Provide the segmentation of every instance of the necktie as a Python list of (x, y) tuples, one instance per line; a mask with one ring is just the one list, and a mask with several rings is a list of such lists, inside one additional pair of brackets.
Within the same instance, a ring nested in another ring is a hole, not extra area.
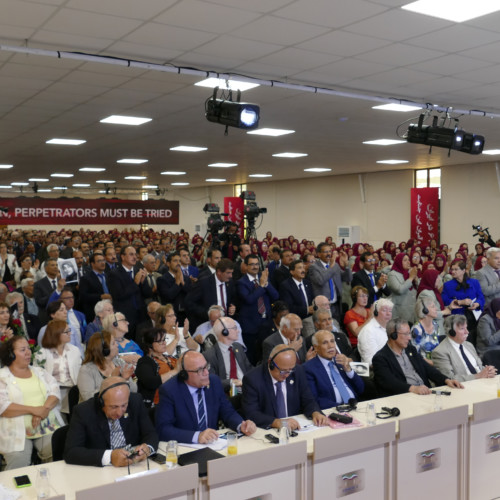
[[(262, 296), (260, 296), (257, 301), (258, 313), (262, 316), (266, 313), (266, 309), (264, 300)], [(259, 283), (257, 279), (255, 279), (254, 282), (254, 288), (256, 289), (260, 287)]]
[(153, 289), (155, 285), (154, 284), (153, 276), (150, 274), (148, 274), (148, 281), (151, 288), (152, 289)]
[(102, 273), (103, 274), (98, 274), (98, 276), (100, 280), (102, 285), (103, 291), (105, 294), (109, 294), (109, 290), (106, 283), (105, 279), (105, 275)]
[(129, 275), (132, 281), (134, 280), (133, 271), (131, 270), (126, 272), (129, 274)]
[(224, 294), (225, 290), (223, 289), (225, 288), (223, 283), (220, 284), (220, 289), (221, 305), (224, 310), (224, 311), (227, 315), (227, 309)]
[(303, 305), (307, 310), (307, 306), (308, 306), (306, 297), (304, 288), (302, 283), (300, 283), (299, 286), (299, 291), (300, 289)]
[(339, 392), (342, 402), (346, 403), (350, 400), (350, 395), (347, 389), (344, 381), (338, 370), (336, 370), (332, 361), (327, 364), (329, 364), (330, 371), (335, 385)]
[(471, 374), (476, 374), (477, 372), (476, 370), (465, 353), (464, 350), (463, 346), (464, 345), (460, 344), (459, 349), (463, 359), (464, 359), (466, 365)]
[(286, 412), (286, 408), (284, 396), (282, 388), (282, 382), (277, 382), (276, 385), (276, 402), (277, 414), (277, 418), (286, 418), (287, 416)]
[[(373, 273), (370, 273), (368, 274), (372, 287), (375, 287), (375, 282)], [(374, 301), (378, 300), (376, 299), (378, 298), (376, 293), (374, 293)]]
[(232, 346), (229, 347), (230, 361), (230, 379), (237, 379), (237, 370), (236, 359), (233, 350)]
[(109, 423), (111, 424), (110, 433), (110, 437), (111, 449), (122, 448), (126, 446), (126, 441), (124, 436), (123, 431), (120, 425), (119, 420), (113, 420)]
[(198, 388), (197, 390), (198, 404), (198, 411), (197, 409), (198, 417), (198, 423), (199, 431), (203, 431), (207, 428), (207, 424), (203, 398), (202, 388)]
[(497, 275), (500, 280), (500, 269), (496, 269), (495, 272)]
[[(330, 302), (333, 302), (334, 296), (334, 290), (333, 279), (329, 279), (330, 297)], [(326, 267), (327, 269), (330, 267), (327, 263)]]
[(56, 290), (57, 286), (56, 284), (56, 280), (54, 280), (56, 279), (52, 280), (52, 289), (55, 290)]

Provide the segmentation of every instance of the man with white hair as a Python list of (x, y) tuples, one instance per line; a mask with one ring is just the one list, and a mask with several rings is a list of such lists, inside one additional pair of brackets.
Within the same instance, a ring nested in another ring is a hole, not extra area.
[(492, 247), (486, 251), (487, 264), (477, 272), (476, 277), (479, 281), (485, 300), (485, 307), (494, 299), (500, 297), (500, 248)]
[[(25, 308), (29, 314), (33, 315), (38, 316), (39, 310), (34, 297), (34, 288), (35, 280), (32, 278), (26, 278), (21, 281), (21, 288), (24, 299), (25, 304)], [(3, 293), (3, 289), (0, 293), (0, 297)], [(7, 290), (4, 284), (1, 285)], [(5, 300), (1, 299), (0, 302)]]
[(387, 344), (387, 338), (386, 327), (392, 316), (393, 302), (388, 299), (383, 298), (378, 300), (374, 304), (374, 317), (363, 326), (358, 336), (358, 350), (361, 357), (361, 361), (371, 365), (373, 356)]
[(24, 295), (18, 292), (12, 292), (6, 296), (5, 302), (12, 308), (13, 304), (17, 304), (17, 318), (15, 313), (12, 313), (12, 318), (15, 319), (19, 319), (23, 333), (27, 339), (36, 339), (41, 326), (38, 316), (29, 314), (25, 309)]
[[(318, 329), (315, 326), (314, 313), (320, 310), (330, 310), (330, 304), (329, 300), (326, 296), (322, 295), (318, 295), (312, 300), (313, 315), (303, 319), (303, 323), (302, 334), (305, 339), (312, 336)], [(336, 319), (332, 318), (333, 331), (340, 332), (342, 331), (341, 327)]]

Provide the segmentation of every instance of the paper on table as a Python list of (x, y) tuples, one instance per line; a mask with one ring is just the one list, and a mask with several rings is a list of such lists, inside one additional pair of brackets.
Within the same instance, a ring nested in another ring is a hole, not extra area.
[(208, 444), (190, 443), (179, 443), (179, 446), (183, 446), (192, 448), (197, 449), (207, 448), (208, 447), (214, 450), (214, 451), (218, 451), (224, 449), (227, 445), (227, 440), (219, 438), (216, 442)]
[(18, 499), (21, 495), (21, 493), (17, 491), (9, 489), (1, 484), (0, 485), (0, 498), (4, 500), (14, 500)]
[(301, 428), (296, 430), (299, 432), (306, 432), (311, 431), (318, 428), (312, 421), (304, 418), (298, 417), (294, 417), (294, 418), (299, 424)]

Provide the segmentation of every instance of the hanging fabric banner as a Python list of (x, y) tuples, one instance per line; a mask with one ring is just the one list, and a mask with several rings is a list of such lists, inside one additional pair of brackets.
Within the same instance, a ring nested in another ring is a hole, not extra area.
[(439, 188), (411, 188), (411, 238), (415, 239), (418, 244), (423, 245), (428, 245), (431, 239), (435, 239), (439, 244)]

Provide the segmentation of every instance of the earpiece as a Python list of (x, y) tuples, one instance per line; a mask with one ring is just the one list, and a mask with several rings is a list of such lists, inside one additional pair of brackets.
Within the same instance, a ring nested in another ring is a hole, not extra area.
[(104, 357), (108, 357), (110, 354), (110, 346), (106, 345), (105, 340), (103, 336), (102, 330), (100, 330), (101, 341), (102, 347), (102, 353)]
[(99, 403), (101, 407), (104, 407), (104, 403), (103, 396), (107, 391), (115, 387), (126, 385), (128, 386), (128, 383), (124, 381), (120, 382), (118, 382), (113, 384), (106, 388), (101, 392), (99, 393), (98, 398)]
[(218, 318), (223, 327), (221, 334), (226, 337), (229, 335), (229, 331), (226, 327), (224, 323), (222, 322), (221, 318)]
[(375, 303), (374, 308), (374, 316), (377, 317), (378, 317), (378, 312), (377, 303)]
[(425, 315), (429, 314), (429, 311), (427, 307), (423, 302), (422, 305), (422, 313)]
[(449, 336), (451, 337), (455, 337), (456, 335), (456, 333), (453, 327), (453, 325), (452, 323), (451, 329), (449, 331)]
[(393, 340), (397, 340), (398, 336), (397, 329), (395, 326), (394, 330), (389, 333), (389, 338)]
[(290, 351), (296, 352), (295, 349), (288, 347), (286, 348), (281, 350), (274, 354), (269, 360), (269, 369), (272, 370), (276, 368), (278, 368), (274, 360), (279, 354), (283, 352)]
[(118, 326), (118, 321), (116, 316), (116, 312), (114, 315), (114, 320), (112, 324), (114, 328), (117, 328)]
[(313, 310), (313, 311), (317, 311), (318, 309), (318, 307), (315, 302), (315, 297), (312, 302)]
[(184, 382), (188, 380), (189, 374), (185, 368), (184, 363), (184, 358), (186, 354), (186, 353), (191, 351), (195, 352), (197, 352), (193, 350), (189, 350), (184, 353), (184, 354), (181, 359), (181, 368), (178, 374), (178, 380), (182, 382)]
[(166, 316), (163, 316), (163, 315), (159, 317), (159, 323), (160, 325), (164, 325), (166, 322)]

